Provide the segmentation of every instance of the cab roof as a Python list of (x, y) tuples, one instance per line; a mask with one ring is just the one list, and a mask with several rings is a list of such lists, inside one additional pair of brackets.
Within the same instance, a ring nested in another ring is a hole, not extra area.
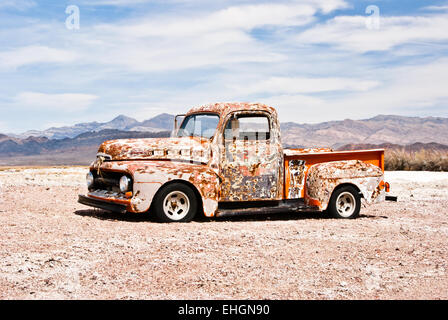
[(216, 113), (223, 117), (232, 112), (237, 111), (264, 111), (268, 112), (272, 114), (276, 114), (276, 110), (272, 107), (259, 103), (238, 102), (240, 103), (213, 103), (200, 106), (194, 107), (188, 111), (187, 115), (195, 113)]

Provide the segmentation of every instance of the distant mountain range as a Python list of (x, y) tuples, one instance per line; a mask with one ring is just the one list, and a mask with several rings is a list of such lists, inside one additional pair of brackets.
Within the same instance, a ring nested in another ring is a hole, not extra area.
[(379, 149), (384, 149), (389, 150), (409, 152), (409, 153), (421, 151), (421, 150), (430, 151), (448, 152), (448, 145), (446, 145), (435, 143), (415, 143), (407, 145), (403, 145), (387, 143), (382, 144), (377, 144), (379, 145), (371, 144), (348, 144), (340, 147), (336, 150), (356, 150)]
[[(8, 135), (0, 134), (0, 165), (19, 165), (88, 164), (94, 157), (99, 144), (106, 140), (124, 138), (167, 137), (173, 128), (174, 116), (166, 113), (141, 122), (129, 117), (121, 115), (106, 123), (91, 122), (56, 128), (52, 128), (42, 131), (30, 131), (17, 135)], [(370, 119), (333, 121), (314, 124), (301, 124), (289, 122), (281, 123), (282, 135), (282, 140), (285, 147), (329, 147), (346, 150), (375, 148), (380, 147), (388, 149), (406, 148), (414, 150), (423, 149), (445, 150), (448, 145), (448, 118), (424, 117), (426, 118), (385, 115), (380, 115)]]
[(73, 138), (81, 134), (88, 132), (99, 132), (103, 130), (112, 129), (123, 131), (153, 132), (168, 131), (172, 130), (175, 116), (164, 113), (145, 121), (140, 122), (133, 118), (121, 115), (108, 122), (102, 123), (97, 122), (81, 123), (71, 126), (57, 127), (53, 127), (42, 131), (32, 130), (19, 134), (6, 134), (9, 136), (15, 138), (25, 139), (29, 137), (45, 137), (51, 139), (56, 139)]
[(54, 139), (49, 139), (45, 137), (29, 137), (25, 139), (13, 138), (4, 135), (0, 135), (0, 154), (3, 156), (26, 155), (33, 155), (48, 152), (64, 150), (87, 146), (99, 146), (103, 141), (112, 139), (135, 138), (169, 137), (170, 131), (150, 132), (122, 131), (114, 129), (105, 129), (98, 132), (88, 132), (80, 134), (74, 138)]
[(282, 132), (282, 140), (285, 145), (313, 146), (320, 147), (329, 146), (333, 148), (338, 148), (346, 144), (378, 144), (389, 143), (403, 145), (413, 144), (418, 142), (423, 143), (431, 143), (433, 142), (448, 145), (448, 118), (432, 117), (409, 117), (389, 115), (380, 115), (370, 119), (360, 120), (349, 120), (325, 122), (316, 124), (298, 124), (289, 122), (281, 124)]
[(149, 132), (122, 131), (114, 129), (105, 129), (98, 132), (85, 132), (73, 138), (55, 139), (49, 139), (45, 137), (29, 137), (25, 139), (15, 138), (0, 134), (0, 165), (6, 166), (19, 165), (86, 165), (95, 159), (96, 153), (99, 145), (105, 140), (131, 138), (157, 138), (170, 136), (170, 131)]

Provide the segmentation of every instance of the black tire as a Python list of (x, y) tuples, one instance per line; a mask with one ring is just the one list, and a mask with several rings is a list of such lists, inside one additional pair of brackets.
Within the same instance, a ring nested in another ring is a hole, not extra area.
[[(153, 208), (157, 219), (161, 222), (189, 222), (195, 217), (198, 207), (198, 200), (193, 190), (188, 186), (182, 183), (172, 183), (162, 188), (156, 195), (153, 200)], [(187, 198), (188, 200), (188, 210), (184, 210), (180, 207), (185, 205)], [(172, 203), (175, 203), (174, 210), (173, 209)], [(175, 210), (183, 210), (182, 212), (178, 212)], [(176, 206), (178, 202), (180, 206)]]
[[(346, 219), (353, 219), (359, 216), (361, 205), (361, 197), (358, 190), (352, 186), (342, 186), (334, 191), (330, 199), (327, 209), (328, 213), (335, 218)], [(339, 198), (339, 205), (337, 202)]]

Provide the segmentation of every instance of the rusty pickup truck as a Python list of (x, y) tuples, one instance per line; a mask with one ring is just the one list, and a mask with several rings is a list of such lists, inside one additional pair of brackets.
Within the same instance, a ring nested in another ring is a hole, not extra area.
[(275, 108), (257, 103), (216, 103), (193, 108), (184, 116), (178, 127), (176, 116), (173, 134), (168, 138), (130, 139), (113, 140), (102, 143), (87, 175), (88, 194), (79, 196), (79, 202), (85, 205), (118, 212), (152, 213), (162, 222), (184, 222), (192, 220), (197, 214), (214, 217), (252, 212), (260, 213), (281, 211), (286, 212), (314, 211), (327, 212), (337, 218), (354, 218), (359, 215), (361, 204), (370, 204), (385, 200), (390, 185), (384, 181), (384, 150), (334, 151), (328, 148), (310, 149), (283, 149), (281, 141), (280, 125)]

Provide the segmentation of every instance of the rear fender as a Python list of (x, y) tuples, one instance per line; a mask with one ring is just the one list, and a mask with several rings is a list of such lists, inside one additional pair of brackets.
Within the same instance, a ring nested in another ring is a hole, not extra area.
[(327, 207), (333, 192), (336, 188), (342, 185), (354, 185), (360, 192), (364, 202), (369, 204), (377, 201), (384, 200), (385, 194), (384, 190), (380, 188), (380, 183), (383, 179), (383, 171), (378, 167), (374, 165), (357, 160), (349, 160), (347, 161), (338, 161), (321, 163), (311, 166), (308, 171), (306, 178), (306, 183), (305, 202), (310, 205), (318, 206), (320, 210), (325, 210)]

